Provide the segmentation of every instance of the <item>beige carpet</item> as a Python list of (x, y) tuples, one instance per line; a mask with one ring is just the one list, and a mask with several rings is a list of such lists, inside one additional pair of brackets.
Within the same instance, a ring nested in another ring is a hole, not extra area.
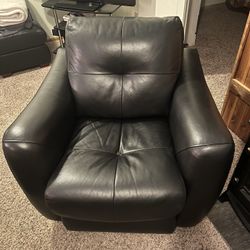
[[(184, 228), (177, 229), (175, 233), (167, 235), (161, 234), (98, 233), (90, 232), (70, 232), (66, 231), (60, 222), (50, 221), (40, 215), (30, 204), (13, 177), (8, 168), (1, 150), (0, 155), (0, 249), (137, 249), (214, 249), (229, 249), (225, 241), (216, 230), (207, 217), (199, 224), (195, 227), (183, 229)], [(221, 108), (223, 98), (230, 76), (230, 72), (240, 38), (245, 17), (240, 14), (227, 11), (222, 5), (216, 8), (210, 8), (202, 14), (197, 44), (200, 52), (208, 83), (219, 108)], [(0, 79), (0, 138), (8, 126), (26, 105), (37, 90), (49, 69), (50, 68), (43, 68), (22, 72), (5, 79)], [(240, 140), (235, 137), (237, 151), (236, 160), (242, 148), (243, 144)]]

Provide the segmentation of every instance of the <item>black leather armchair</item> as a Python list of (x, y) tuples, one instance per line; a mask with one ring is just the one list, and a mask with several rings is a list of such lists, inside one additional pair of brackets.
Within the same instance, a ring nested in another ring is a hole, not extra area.
[(67, 229), (112, 231), (171, 232), (178, 226), (192, 226), (199, 222), (206, 215), (217, 199), (227, 176), (233, 156), (234, 146), (231, 136), (224, 124), (206, 85), (196, 49), (183, 48), (183, 30), (179, 18), (137, 18), (71, 17), (66, 30), (66, 48), (59, 50), (50, 72), (36, 95), (28, 106), (7, 130), (3, 139), (3, 149), (8, 163), (18, 182), (33, 205), (47, 218), (62, 220)]

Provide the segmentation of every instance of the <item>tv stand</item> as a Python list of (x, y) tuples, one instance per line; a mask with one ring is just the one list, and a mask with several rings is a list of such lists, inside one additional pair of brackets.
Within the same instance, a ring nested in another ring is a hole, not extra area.
[[(58, 10), (71, 12), (69, 13), (78, 13), (84, 15), (106, 15), (110, 16), (121, 7), (121, 4), (117, 5), (118, 4), (106, 4), (104, 3), (109, 1), (105, 0), (107, 1), (93, 1), (85, 2), (87, 1), (66, 0), (48, 0), (42, 4), (42, 7), (52, 9), (53, 11), (54, 18), (55, 22), (55, 26), (53, 30), (52, 31), (53, 35), (58, 35), (61, 47), (64, 47), (64, 34), (66, 22), (64, 21), (60, 22), (58, 18), (57, 11)], [(131, 2), (131, 0), (127, 1)], [(121, 2), (123, 1), (119, 1), (117, 2)], [(132, 0), (134, 2), (136, 1)]]

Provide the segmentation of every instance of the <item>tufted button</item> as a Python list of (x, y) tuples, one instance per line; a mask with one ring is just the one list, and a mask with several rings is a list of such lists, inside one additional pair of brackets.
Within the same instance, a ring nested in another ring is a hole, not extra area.
[(122, 153), (118, 151), (119, 152), (116, 152), (117, 157), (118, 156), (122, 156), (123, 154)]

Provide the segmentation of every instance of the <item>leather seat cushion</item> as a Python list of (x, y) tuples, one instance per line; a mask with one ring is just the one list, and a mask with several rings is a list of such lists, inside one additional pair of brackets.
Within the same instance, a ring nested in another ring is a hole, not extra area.
[(45, 44), (46, 40), (47, 39), (46, 34), (43, 29), (39, 26), (35, 24), (33, 24), (32, 28), (28, 29), (29, 28), (25, 28), (18, 32), (14, 34), (9, 36), (3, 37), (0, 36), (0, 55), (10, 53), (21, 50), (33, 48)]
[(171, 140), (166, 120), (162, 118), (146, 118), (148, 119), (111, 120), (107, 119), (97, 120), (87, 120), (79, 122), (73, 138), (66, 154), (57, 170), (53, 175), (46, 189), (45, 197), (47, 204), (52, 211), (63, 217), (91, 221), (117, 222), (147, 221), (171, 218), (175, 216), (182, 210), (186, 197), (185, 187), (174, 156)]

